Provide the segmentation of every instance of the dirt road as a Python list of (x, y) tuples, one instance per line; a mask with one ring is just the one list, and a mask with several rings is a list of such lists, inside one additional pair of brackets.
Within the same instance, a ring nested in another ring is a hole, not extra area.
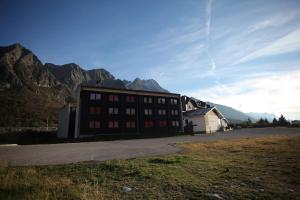
[(208, 135), (200, 134), (193, 136), (181, 136), (160, 138), (148, 139), (122, 140), (116, 141), (95, 142), (75, 143), (53, 144), (34, 145), (14, 146), (0, 146), (0, 165), (18, 166), (23, 165), (48, 165), (72, 163), (93, 160), (102, 161), (100, 160), (123, 159), (154, 155), (160, 155), (180, 152), (179, 148), (172, 146), (172, 144), (177, 143), (220, 140), (229, 139), (233, 139), (249, 137), (258, 137), (272, 135), (300, 135), (300, 128), (260, 128), (258, 129), (243, 129), (226, 132), (217, 133)]

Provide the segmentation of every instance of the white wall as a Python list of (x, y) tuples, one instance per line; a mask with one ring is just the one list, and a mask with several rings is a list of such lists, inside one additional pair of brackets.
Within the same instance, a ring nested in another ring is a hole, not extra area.
[(205, 116), (206, 128), (206, 132), (209, 133), (215, 132), (219, 130), (221, 126), (221, 119), (217, 116), (215, 112), (211, 111), (212, 112), (208, 112)]
[(228, 123), (223, 119), (221, 119), (221, 125), (225, 128), (229, 127), (228, 126)]
[(204, 116), (184, 116), (183, 119), (183, 126), (186, 126), (185, 121), (187, 118), (189, 122), (192, 121), (194, 126), (193, 128), (194, 132), (203, 132), (210, 133), (217, 132), (223, 125), (223, 127), (227, 127), (228, 126), (226, 122), (218, 117), (218, 116), (214, 111), (210, 111)]
[(205, 132), (205, 121), (203, 116), (190, 116), (188, 117), (184, 116), (183, 119), (184, 119), (183, 122), (183, 126), (185, 126), (185, 122), (186, 118), (189, 122), (192, 121), (194, 126), (195, 125), (197, 125), (193, 127), (194, 132)]

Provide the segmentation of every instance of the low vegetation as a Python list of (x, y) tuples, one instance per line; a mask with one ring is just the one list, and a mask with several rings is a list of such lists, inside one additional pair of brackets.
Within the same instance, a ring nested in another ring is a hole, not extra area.
[[(298, 124), (294, 124), (293, 121), (291, 122), (286, 119), (282, 114), (278, 119), (274, 118), (273, 119), (271, 122), (267, 119), (260, 118), (258, 121), (254, 122), (249, 118), (247, 119), (249, 120), (240, 123), (232, 124), (230, 126), (235, 128), (239, 127), (244, 128), (256, 128), (273, 127), (300, 127), (300, 125)], [(297, 121), (296, 119), (295, 121)]]
[[(0, 199), (257, 199), (297, 199), (300, 195), (300, 137), (275, 136), (271, 137), (220, 141), (203, 143), (180, 144), (185, 150), (179, 154), (123, 160), (117, 160), (101, 162), (90, 162), (66, 165), (31, 167), (2, 167), (0, 171)], [(123, 187), (128, 187), (133, 190), (125, 192)]]

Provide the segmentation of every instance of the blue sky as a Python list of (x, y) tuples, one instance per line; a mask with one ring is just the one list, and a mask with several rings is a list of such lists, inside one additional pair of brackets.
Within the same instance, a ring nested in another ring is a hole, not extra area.
[(292, 119), (300, 117), (300, 1), (277, 1), (203, 0), (131, 0), (81, 1), (77, 0), (47, 1), (13, 1), (1, 0), (0, 5), (0, 45), (3, 46), (18, 42), (30, 49), (40, 58), (43, 63), (48, 62), (59, 64), (74, 62), (86, 69), (97, 68), (104, 68), (108, 70), (118, 78), (132, 80), (137, 77), (145, 79), (152, 78), (156, 80), (165, 88), (171, 91), (194, 96), (200, 99), (228, 105), (246, 112), (268, 112), (278, 115), (282, 113)]

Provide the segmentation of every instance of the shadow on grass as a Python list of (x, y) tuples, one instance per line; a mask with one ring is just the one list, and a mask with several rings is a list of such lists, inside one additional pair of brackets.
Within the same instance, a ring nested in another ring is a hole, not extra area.
[(155, 158), (157, 159), (152, 159), (148, 161), (149, 163), (156, 164), (175, 164), (181, 162), (178, 160), (170, 160)]

